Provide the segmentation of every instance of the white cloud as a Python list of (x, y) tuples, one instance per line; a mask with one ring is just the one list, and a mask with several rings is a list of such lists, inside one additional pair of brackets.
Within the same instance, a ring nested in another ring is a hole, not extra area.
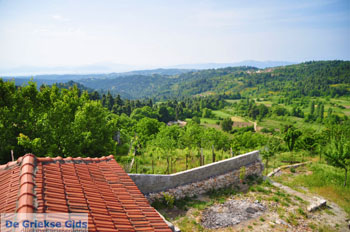
[(59, 14), (53, 14), (55, 15), (51, 15), (51, 18), (55, 20), (55, 21), (62, 22), (69, 22), (70, 20), (70, 19), (63, 16)]

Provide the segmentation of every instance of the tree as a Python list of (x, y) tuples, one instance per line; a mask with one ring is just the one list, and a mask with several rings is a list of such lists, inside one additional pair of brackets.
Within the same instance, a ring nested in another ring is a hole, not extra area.
[(193, 122), (199, 125), (200, 123), (200, 118), (196, 116), (195, 115), (192, 119)]
[(184, 147), (188, 147), (190, 149), (194, 148), (198, 148), (202, 147), (203, 139), (204, 129), (197, 124), (193, 122), (189, 122), (186, 126), (185, 129), (184, 134), (181, 136), (180, 141), (184, 146)]
[(141, 108), (135, 108), (137, 109), (133, 110), (130, 116), (131, 118), (136, 120), (140, 120), (145, 117), (157, 119), (158, 118), (158, 114), (154, 111), (153, 110), (152, 108), (148, 106), (145, 106)]
[(305, 129), (303, 132), (303, 133), (298, 139), (296, 143), (296, 147), (310, 152), (311, 154), (314, 153), (319, 145), (320, 139), (320, 134), (316, 133), (317, 132), (312, 129)]
[(249, 109), (248, 114), (248, 116), (254, 119), (255, 120), (259, 114), (259, 109), (255, 104)]
[(297, 117), (302, 118), (304, 117), (304, 113), (299, 107), (295, 106), (293, 106), (291, 113), (291, 115)]
[(335, 126), (331, 128), (330, 135), (330, 140), (329, 144), (327, 144), (324, 150), (324, 154), (328, 163), (335, 167), (337, 167), (343, 169), (345, 174), (344, 184), (344, 188), (346, 186), (347, 182), (347, 175), (350, 165), (350, 146), (349, 137), (350, 131), (348, 127), (346, 131), (340, 126)]
[(315, 103), (316, 102), (312, 101), (310, 103), (309, 109), (310, 107), (310, 115), (313, 116), (314, 116), (315, 108)]
[(226, 118), (222, 121), (221, 126), (222, 130), (226, 132), (230, 132), (232, 129), (233, 122), (232, 121), (230, 118)]
[(295, 127), (291, 125), (286, 125), (283, 129), (283, 134), (284, 132), (283, 138), (286, 143), (289, 150), (291, 152), (293, 151), (295, 143), (299, 137), (300, 137), (302, 133), (299, 130), (295, 129)]
[(273, 113), (277, 115), (277, 116), (281, 116), (288, 115), (288, 110), (285, 108), (281, 106), (277, 106), (273, 108)]
[(170, 115), (172, 114), (168, 111), (172, 108), (164, 106), (160, 106), (159, 110), (158, 111), (159, 117), (159, 121), (167, 123), (168, 122), (174, 120), (175, 117), (172, 117), (175, 115)]
[(104, 108), (102, 106), (100, 102), (87, 102), (81, 107), (76, 111), (74, 122), (72, 126), (74, 130), (74, 135), (75, 139), (73, 139), (78, 145), (78, 150), (81, 155), (85, 156), (96, 157), (109, 154), (113, 154), (115, 150), (116, 143), (117, 142), (113, 141), (113, 136), (117, 128), (114, 128), (114, 123), (110, 121), (109, 112)]
[(319, 115), (320, 121), (323, 121), (324, 115), (324, 104), (320, 103), (319, 107), (320, 107), (319, 111)]
[(155, 119), (145, 117), (138, 121), (135, 127), (135, 131), (136, 131), (139, 137), (139, 140), (142, 147), (146, 147), (146, 143), (154, 138), (159, 131), (159, 129), (163, 123), (162, 123)]
[(189, 156), (191, 156), (192, 152), (192, 150), (197, 150), (197, 151), (199, 155), (199, 151), (202, 147), (204, 142), (203, 143), (204, 138), (203, 140), (204, 129), (197, 124), (191, 121), (185, 126), (185, 130), (184, 133), (181, 137), (180, 140), (180, 144), (181, 142), (183, 146), (189, 149)]
[(159, 147), (161, 148), (163, 152), (162, 156), (167, 159), (167, 169), (166, 171), (169, 175), (172, 170), (171, 171), (170, 164), (172, 163), (171, 159), (175, 157), (176, 153), (176, 149), (178, 146), (178, 142), (182, 136), (183, 132), (181, 128), (180, 127), (176, 125), (170, 126), (165, 126), (165, 125), (161, 127), (159, 132), (153, 142), (154, 145)]
[(114, 104), (114, 100), (113, 97), (109, 91), (108, 92), (106, 98), (106, 107), (109, 108), (107, 109), (111, 111)]
[(279, 139), (273, 137), (269, 139), (267, 144), (261, 151), (262, 156), (266, 161), (265, 165), (266, 167), (266, 174), (268, 173), (268, 169), (269, 159), (272, 158), (279, 149), (280, 143)]
[(230, 143), (224, 133), (213, 128), (209, 128), (204, 131), (203, 140), (203, 145), (207, 148), (212, 150), (212, 162), (214, 162), (216, 161), (215, 150), (216, 148), (217, 150), (227, 148), (227, 146)]
[(202, 111), (203, 111), (202, 116), (204, 118), (211, 118), (212, 116), (212, 111), (211, 110), (207, 108), (203, 108)]

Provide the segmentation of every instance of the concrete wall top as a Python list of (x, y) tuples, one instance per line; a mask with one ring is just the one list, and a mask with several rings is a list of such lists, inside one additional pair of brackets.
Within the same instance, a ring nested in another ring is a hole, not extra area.
[(152, 174), (128, 174), (133, 180), (140, 190), (145, 194), (153, 192), (157, 192), (162, 191), (182, 185), (197, 182), (214, 176), (221, 175), (248, 165), (259, 161), (260, 163), (259, 151), (254, 151), (244, 154), (220, 161), (184, 171), (168, 175)]

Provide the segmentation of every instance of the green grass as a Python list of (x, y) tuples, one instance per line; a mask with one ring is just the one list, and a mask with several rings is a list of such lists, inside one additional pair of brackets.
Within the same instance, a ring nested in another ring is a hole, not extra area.
[(349, 216), (350, 214), (350, 186), (343, 187), (344, 177), (344, 171), (338, 168), (333, 167), (323, 163), (316, 162), (308, 165), (308, 169), (312, 172), (307, 174), (306, 173), (294, 176), (291, 179), (290, 177), (286, 179), (287, 176), (283, 175), (278, 177), (274, 177), (275, 180), (291, 187), (297, 189), (301, 187), (306, 187), (312, 192), (320, 195), (327, 199), (336, 203), (346, 211)]
[(178, 225), (181, 231), (203, 231), (204, 229), (200, 224), (196, 222), (196, 220), (185, 217), (180, 220)]
[(215, 126), (217, 122), (220, 122), (220, 120), (208, 118), (200, 118), (201, 124), (215, 124)]
[(283, 125), (287, 124), (286, 122), (282, 120), (278, 120), (269, 118), (265, 118), (260, 122), (258, 122), (258, 126), (265, 127), (271, 129), (277, 129), (281, 128), (281, 124)]
[[(288, 165), (291, 163), (300, 162), (312, 161), (317, 160), (317, 157), (313, 157), (308, 154), (307, 152), (303, 151), (295, 151), (293, 152), (281, 152), (277, 154), (269, 160), (269, 165), (267, 169), (265, 165), (265, 167), (264, 174), (268, 173), (281, 166)], [(263, 160), (264, 166), (266, 161), (267, 160)], [(303, 154), (304, 152), (304, 156), (303, 158)]]
[(224, 112), (220, 110), (216, 110), (212, 111), (215, 116), (223, 118), (229, 118), (233, 116), (233, 115), (226, 112)]
[(237, 103), (241, 100), (239, 99), (226, 99), (225, 101), (232, 104), (232, 103), (236, 103), (237, 101)]
[(262, 100), (258, 101), (255, 99), (254, 100), (256, 101), (256, 104), (260, 105), (258, 104), (263, 104), (269, 107), (270, 106), (274, 103), (271, 101), (265, 101), (267, 100), (261, 101)]
[[(272, 115), (271, 117), (265, 118), (260, 122), (258, 122), (258, 126), (270, 129), (280, 129), (282, 125), (291, 124), (302, 130), (310, 128), (319, 131), (326, 127), (321, 123), (313, 122), (314, 123), (306, 122), (305, 123), (305, 119), (292, 116), (278, 116)], [(345, 115), (350, 116), (350, 108), (340, 108), (337, 106), (350, 107), (350, 97), (334, 98), (328, 100), (322, 97), (311, 97), (307, 99), (311, 102), (312, 101), (320, 101), (324, 103), (325, 109), (325, 117), (327, 116), (327, 112), (329, 107), (331, 107), (333, 111), (333, 114), (336, 114), (342, 117)], [(284, 104), (278, 104), (279, 96), (271, 96), (268, 98), (260, 98), (260, 101), (256, 101), (256, 104), (264, 104), (269, 106), (273, 104), (277, 104), (285, 108), (289, 111), (291, 111), (293, 106)], [(227, 107), (224, 109), (212, 112), (218, 117), (223, 118), (232, 116), (237, 114), (233, 107)], [(311, 112), (309, 106), (302, 108), (305, 116)], [(229, 102), (234, 103), (240, 100), (226, 100)], [(244, 121), (248, 121), (252, 119), (241, 117)], [(293, 103), (301, 102), (298, 100)]]

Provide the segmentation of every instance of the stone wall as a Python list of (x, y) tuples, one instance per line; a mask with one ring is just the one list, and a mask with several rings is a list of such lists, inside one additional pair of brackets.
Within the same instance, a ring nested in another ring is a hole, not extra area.
[[(205, 193), (214, 189), (219, 189), (231, 186), (240, 185), (240, 169), (237, 169), (225, 174), (212, 177), (208, 179), (188, 184), (183, 185), (163, 191), (154, 193), (150, 193), (145, 196), (151, 204), (156, 200), (162, 200), (165, 194), (172, 196), (175, 199), (181, 199), (186, 197), (191, 197)], [(258, 161), (248, 165), (247, 164), (245, 172), (246, 176), (253, 175), (261, 176), (263, 169), (263, 165)]]
[(254, 151), (245, 154), (199, 167), (181, 172), (176, 173), (169, 175), (136, 174), (129, 174), (129, 175), (141, 191), (151, 199), (152, 195), (156, 196), (165, 192), (172, 193), (173, 196), (177, 198), (181, 198), (195, 192), (199, 194), (203, 193), (211, 189), (221, 188), (239, 182), (239, 171), (241, 167), (246, 166), (246, 176), (254, 174), (261, 175), (263, 168), (259, 155), (259, 151)]

